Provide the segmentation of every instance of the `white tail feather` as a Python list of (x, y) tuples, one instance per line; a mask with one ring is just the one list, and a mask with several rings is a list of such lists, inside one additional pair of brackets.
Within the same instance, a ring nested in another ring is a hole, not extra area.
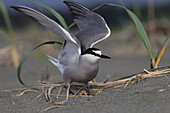
[(58, 59), (56, 59), (48, 55), (47, 56), (49, 61), (57, 67), (58, 67), (58, 68), (63, 75), (64, 66), (59, 63)]
[(47, 56), (49, 61), (53, 64), (58, 67), (59, 65), (59, 61), (56, 59), (48, 55)]

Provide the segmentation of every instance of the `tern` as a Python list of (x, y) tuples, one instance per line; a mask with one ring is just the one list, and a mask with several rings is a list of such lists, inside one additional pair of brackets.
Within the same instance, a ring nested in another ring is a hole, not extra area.
[[(96, 48), (93, 48), (94, 45), (103, 40), (107, 38), (108, 38), (111, 33), (111, 32), (108, 26), (103, 17), (102, 17), (98, 14), (89, 10), (89, 9), (82, 5), (78, 3), (71, 1), (64, 1), (64, 2), (69, 8), (72, 14), (74, 21), (77, 25), (79, 29), (79, 32), (78, 32), (74, 35), (66, 30), (61, 26), (53, 20), (49, 18), (43, 14), (31, 8), (24, 6), (20, 5), (12, 6), (10, 7), (30, 17), (42, 25), (46, 28), (57, 34), (57, 35), (65, 40), (65, 41), (57, 59), (47, 55), (49, 61), (54, 64), (58, 68), (61, 73), (63, 77), (63, 79), (67, 86), (67, 94), (66, 98), (63, 102), (63, 103), (68, 101), (68, 97), (70, 88), (70, 84), (73, 82), (83, 83), (86, 87), (88, 86), (88, 82), (94, 79), (97, 75), (99, 68), (99, 61), (101, 58), (110, 59), (110, 57), (102, 54), (101, 50)], [(51, 90), (53, 88), (49, 88), (49, 93), (48, 93), (50, 96)]]

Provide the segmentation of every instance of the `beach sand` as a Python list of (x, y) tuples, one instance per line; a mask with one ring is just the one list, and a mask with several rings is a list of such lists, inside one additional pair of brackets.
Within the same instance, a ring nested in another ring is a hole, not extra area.
[[(170, 82), (169, 75), (166, 76), (169, 78), (163, 77), (155, 78), (151, 78), (143, 80), (138, 84), (134, 84), (129, 86), (125, 88), (120, 88), (115, 90), (107, 89), (103, 92), (97, 95), (90, 97), (75, 97), (69, 98), (69, 100), (64, 107), (59, 108), (55, 108), (46, 112), (53, 113), (87, 113), (132, 113), (161, 113), (159, 112), (168, 113), (170, 110), (170, 86), (169, 88)], [(19, 82), (17, 78), (16, 69), (10, 66), (0, 66), (0, 73), (1, 77), (0, 82), (0, 113), (36, 113), (43, 112), (42, 110), (51, 106), (56, 105), (53, 103), (47, 102), (44, 95), (41, 95), (38, 99), (34, 100), (40, 93), (33, 92), (29, 92), (25, 94), (20, 97), (14, 99), (15, 96), (24, 90), (10, 91), (3, 91), (1, 90), (20, 88), (24, 88)], [(135, 73), (140, 72), (145, 68), (149, 69), (148, 59), (144, 56), (128, 57), (113, 57), (113, 55), (111, 60), (102, 60), (100, 63), (100, 70), (98, 75), (96, 79), (98, 81), (102, 81), (106, 80), (107, 76), (112, 75), (109, 79), (111, 82), (119, 78), (127, 76)], [(43, 74), (47, 73), (46, 67), (48, 67), (50, 71), (50, 82), (54, 83), (58, 81), (62, 81), (62, 78), (56, 68), (46, 63), (34, 58), (29, 58), (25, 63), (23, 67), (22, 74), (22, 78), (24, 82), (29, 85), (38, 85), (38, 80), (42, 79)], [(170, 64), (169, 54), (165, 54), (162, 60), (160, 65), (164, 66)]]

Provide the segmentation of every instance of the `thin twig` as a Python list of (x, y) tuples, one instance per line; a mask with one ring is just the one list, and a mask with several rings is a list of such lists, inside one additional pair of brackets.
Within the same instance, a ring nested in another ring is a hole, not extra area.
[(62, 90), (63, 87), (61, 86), (58, 93), (56, 98), (58, 99), (59, 95), (61, 94)]
[(120, 84), (122, 85), (118, 85), (112, 88), (112, 90), (114, 90), (122, 87), (126, 84)]
[(44, 91), (40, 93), (33, 101), (34, 101), (40, 97), (44, 92)]
[(125, 84), (124, 88), (126, 88), (134, 78), (134, 77), (135, 76), (131, 77), (127, 83)]
[(64, 105), (59, 105), (61, 106), (57, 105), (59, 106), (52, 106), (45, 109), (43, 109), (43, 111), (47, 111), (54, 108), (64, 107)]
[(149, 73), (149, 71), (145, 69), (144, 70), (148, 75)]
[(15, 95), (18, 97), (23, 95), (24, 93), (29, 92), (39, 92), (41, 91), (33, 90), (27, 89), (29, 90), (25, 90), (19, 94)]
[(2, 92), (4, 92), (15, 91), (27, 89), (29, 88), (16, 88), (18, 89), (14, 89), (2, 90)]
[[(76, 96), (78, 92), (81, 92), (79, 91), (83, 88), (81, 87), (82, 88), (78, 88), (80, 89), (73, 95)], [(93, 78), (93, 80), (94, 80), (94, 79)], [(96, 84), (96, 81), (95, 82)]]
[[(119, 80), (131, 77), (135, 75), (141, 74), (145, 74), (147, 72), (144, 71), (140, 72), (139, 72), (128, 76), (117, 79)], [(170, 68), (170, 65), (166, 66), (165, 66), (153, 69), (147, 70), (150, 72), (152, 72), (156, 70), (165, 69)]]
[[(170, 69), (169, 68), (167, 69), (162, 70), (158, 71), (154, 71), (156, 72), (148, 71), (147, 73), (149, 74), (144, 74), (138, 73), (135, 75), (128, 77), (130, 78), (121, 79), (111, 82), (105, 82), (107, 83), (100, 82), (92, 83), (94, 82), (89, 82), (89, 85), (93, 87), (99, 87), (110, 86), (116, 84), (114, 85), (119, 84), (124, 84), (128, 82), (131, 78), (134, 78), (135, 80), (137, 79), (136, 76), (137, 74), (139, 78), (144, 79), (152, 77), (160, 77), (165, 75), (166, 74), (170, 73)], [(51, 84), (49, 85), (48, 82), (46, 86), (46, 83), (41, 84), (46, 87), (49, 86), (64, 86), (65, 85), (57, 84)], [(81, 87), (84, 85), (82, 84), (74, 84), (72, 86), (77, 87)], [(164, 67), (167, 68), (167, 67), (168, 66)], [(144, 72), (146, 73), (145, 70)], [(159, 69), (161, 69), (160, 67)]]
[[(104, 82), (95, 82), (97, 83), (90, 82), (89, 85), (93, 87), (102, 87), (117, 84), (122, 84), (126, 83), (133, 77), (135, 78), (133, 79), (137, 79), (135, 74), (134, 76), (133, 74), (133, 76), (128, 78), (117, 80), (116, 81), (103, 83)], [(152, 77), (160, 77), (166, 74), (170, 73), (170, 69), (168, 69), (170, 68), (159, 71), (153, 72), (149, 72), (149, 74), (143, 74), (139, 75), (141, 73), (138, 73), (138, 75), (141, 79), (144, 79)], [(82, 84), (74, 84), (70, 86), (78, 87), (82, 87), (84, 85)], [(57, 84), (50, 84), (53, 86), (63, 86), (65, 85)], [(48, 84), (46, 85), (45, 83), (41, 84), (46, 87), (50, 85)]]

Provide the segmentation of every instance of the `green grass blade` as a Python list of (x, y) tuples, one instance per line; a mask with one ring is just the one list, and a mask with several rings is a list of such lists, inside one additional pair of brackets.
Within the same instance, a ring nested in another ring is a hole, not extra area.
[(155, 60), (155, 57), (153, 55), (150, 42), (146, 33), (144, 29), (144, 28), (139, 20), (135, 14), (129, 10), (128, 11), (130, 15), (131, 15), (132, 19), (133, 20), (135, 24), (140, 37), (144, 44), (147, 49), (148, 52), (152, 60)]
[(128, 14), (135, 24), (140, 37), (142, 40), (145, 46), (146, 47), (149, 54), (152, 60), (155, 60), (156, 57), (154, 56), (153, 55), (150, 42), (147, 35), (143, 26), (138, 18), (134, 13), (127, 9), (121, 0), (119, 0), (123, 6), (125, 10), (126, 10)]
[(91, 11), (95, 11), (103, 7), (108, 6), (113, 6), (123, 8), (122, 6), (115, 4), (103, 4), (99, 6), (91, 10)]
[(158, 52), (157, 50), (151, 50), (152, 54), (153, 57), (156, 62), (156, 59)]
[(4, 19), (8, 29), (10, 33), (13, 33), (13, 29), (9, 16), (5, 6), (3, 2), (1, 1), (3, 0), (0, 0), (0, 6)]
[(15, 45), (15, 42), (12, 36), (12, 35), (14, 32), (10, 19), (8, 13), (4, 4), (2, 1), (3, 0), (0, 0), (0, 9), (2, 13), (3, 17), (5, 21), (6, 27), (7, 25), (8, 33), (9, 34), (5, 33), (2, 29), (0, 32), (2, 36), (3, 35), (11, 44)]
[(39, 45), (32, 49), (30, 53), (22, 58), (17, 69), (17, 76), (20, 83), (24, 86), (32, 89), (36, 89), (37, 91), (37, 88), (34, 88), (30, 86), (28, 86), (22, 81), (21, 76), (21, 70), (24, 63), (28, 56), (35, 50), (44, 45), (51, 44), (57, 44), (61, 46), (63, 44), (57, 41), (47, 41), (49, 42), (45, 42)]
[(47, 10), (57, 18), (65, 29), (68, 31), (69, 31), (69, 29), (63, 17), (58, 13), (52, 9), (40, 3), (33, 1), (31, 2), (33, 2), (40, 6), (41, 7)]
[(74, 22), (67, 27), (69, 28), (73, 27), (76, 23)]
[(24, 82), (22, 80), (20, 75), (22, 67), (23, 64), (27, 57), (28, 56), (24, 56), (20, 62), (20, 63), (17, 69), (17, 74), (19, 82), (23, 85), (26, 86)]
[(6, 32), (2, 29), (0, 29), (0, 36), (1, 34), (3, 38), (4, 37), (8, 42), (13, 43), (13, 42)]

